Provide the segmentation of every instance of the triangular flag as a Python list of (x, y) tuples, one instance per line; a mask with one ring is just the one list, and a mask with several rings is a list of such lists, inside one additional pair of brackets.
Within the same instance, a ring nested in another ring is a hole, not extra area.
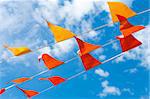
[(114, 22), (118, 22), (119, 21), (116, 15), (120, 15), (125, 17), (128, 18), (136, 15), (136, 12), (135, 12), (126, 5), (124, 3), (120, 2), (108, 2), (109, 8), (110, 8), (110, 12), (112, 17), (112, 21)]
[(87, 54), (80, 56), (81, 59), (84, 66), (85, 70), (88, 70), (94, 68), (96, 66), (101, 64), (101, 62), (96, 59), (91, 55), (87, 53)]
[(56, 86), (57, 85), (65, 81), (65, 79), (59, 76), (52, 76), (54, 77), (45, 78), (41, 78), (38, 80), (49, 80), (52, 84)]
[(92, 44), (85, 42), (80, 39), (76, 37), (75, 38), (78, 44), (80, 51), (79, 49), (79, 54), (80, 56), (88, 53), (99, 48), (100, 48), (100, 46)]
[(6, 48), (13, 53), (14, 56), (18, 56), (29, 53), (30, 52), (32, 51), (28, 48), (26, 47), (9, 47), (8, 45), (4, 45), (5, 49)]
[(141, 30), (145, 28), (144, 26), (134, 26), (129, 22), (128, 22), (127, 18), (123, 17), (125, 16), (117, 15), (118, 18), (120, 23), (120, 30), (124, 36), (124, 37), (129, 36), (129, 35)]
[(75, 34), (68, 30), (59, 26), (53, 24), (49, 22), (47, 22), (48, 26), (53, 34), (55, 38), (56, 42), (60, 42), (74, 37), (75, 35)]
[(135, 36), (130, 35), (126, 37), (124, 37), (121, 35), (122, 36), (118, 36), (117, 38), (120, 42), (121, 48), (122, 48), (122, 52), (124, 52), (132, 49), (142, 44), (142, 43), (135, 38), (133, 37)]
[[(31, 80), (31, 78), (23, 77), (21, 78), (20, 78), (10, 81), (17, 84), (20, 84), (29, 80)], [(8, 81), (8, 83), (9, 83), (9, 82)]]
[(34, 96), (39, 94), (39, 92), (32, 90), (26, 90), (21, 88), (17, 86), (16, 87), (20, 90), (29, 98), (30, 98)]
[(3, 89), (0, 89), (0, 95), (4, 93), (5, 92), (5, 88), (1, 88)]
[(44, 62), (44, 63), (49, 70), (54, 68), (60, 65), (64, 64), (65, 63), (54, 58), (47, 54), (42, 54), (42, 57), (38, 59), (40, 60), (41, 58)]

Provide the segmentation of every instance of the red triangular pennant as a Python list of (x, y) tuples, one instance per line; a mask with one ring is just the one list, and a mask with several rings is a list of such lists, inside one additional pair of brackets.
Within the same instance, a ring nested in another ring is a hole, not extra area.
[(3, 89), (0, 89), (0, 95), (4, 93), (5, 92), (5, 88), (1, 88)]
[(52, 76), (54, 77), (46, 78), (41, 78), (38, 80), (49, 80), (52, 84), (56, 86), (57, 85), (65, 81), (65, 79), (59, 76)]
[(79, 55), (83, 55), (88, 53), (96, 49), (100, 48), (100, 46), (92, 44), (85, 42), (80, 39), (76, 37), (75, 38), (78, 44), (80, 51), (79, 50)]
[(123, 16), (119, 15), (116, 16), (118, 17), (120, 24), (120, 30), (125, 37), (130, 35), (145, 28), (144, 26), (134, 26), (127, 20), (128, 19)]
[(81, 59), (85, 69), (86, 70), (92, 69), (94, 67), (101, 64), (101, 62), (94, 58), (94, 57), (87, 53), (87, 54), (80, 56)]
[(20, 89), (17, 85), (16, 87), (20, 90), (29, 98), (30, 98), (38, 94), (40, 93), (32, 90), (25, 90), (21, 88)]
[(135, 38), (133, 37), (135, 36), (130, 35), (126, 37), (121, 36), (123, 37), (119, 36), (116, 38), (120, 41), (121, 49), (122, 47), (122, 52), (124, 52), (134, 48), (142, 44), (142, 43)]
[[(49, 70), (63, 64), (65, 63), (54, 58), (47, 54), (42, 54), (42, 59), (44, 62), (46, 66)], [(41, 59), (40, 57), (39, 60)]]

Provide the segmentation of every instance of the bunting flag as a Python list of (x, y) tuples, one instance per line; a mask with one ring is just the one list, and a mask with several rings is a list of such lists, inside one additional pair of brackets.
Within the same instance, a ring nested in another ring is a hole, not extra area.
[(57, 26), (49, 22), (47, 22), (48, 26), (53, 34), (56, 41), (57, 42), (59, 42), (75, 37), (73, 36), (77, 36), (75, 34), (68, 30), (59, 26)]
[(42, 54), (42, 56), (43, 57), (39, 58), (39, 62), (41, 59), (45, 62), (44, 63), (49, 70), (54, 68), (60, 65), (64, 64), (65, 63), (54, 58), (47, 54)]
[(65, 79), (59, 76), (52, 76), (54, 77), (46, 78), (39, 78), (39, 80), (48, 80), (55, 86), (65, 81)]
[(141, 42), (137, 40), (134, 36), (130, 35), (126, 37), (123, 37), (123, 35), (119, 36), (117, 36), (117, 38), (120, 42), (121, 48), (122, 48), (122, 52), (124, 52), (134, 48), (142, 44)]
[(32, 90), (26, 90), (21, 88), (17, 86), (16, 87), (20, 90), (29, 98), (30, 98), (34, 96), (39, 94), (39, 92)]
[(1, 88), (3, 89), (0, 89), (0, 95), (4, 93), (6, 89), (5, 88)]
[[(10, 81), (17, 84), (20, 84), (29, 80), (31, 80), (31, 78), (23, 77), (21, 78), (20, 78)], [(9, 83), (11, 82), (6, 82)]]
[(125, 17), (128, 18), (136, 15), (136, 12), (135, 12), (126, 5), (124, 3), (120, 2), (108, 2), (108, 6), (109, 6), (112, 19), (112, 20), (114, 23), (119, 21), (116, 15), (120, 15)]
[(94, 58), (94, 57), (87, 53), (87, 54), (80, 56), (81, 59), (83, 64), (86, 71), (95, 67), (96, 66), (101, 64), (101, 62)]
[(80, 39), (76, 37), (75, 38), (78, 44), (80, 50), (79, 50), (78, 54), (81, 56), (90, 52), (99, 48), (100, 48), (100, 46), (92, 44), (85, 42)]
[(123, 17), (125, 16), (117, 15), (118, 18), (120, 23), (120, 30), (124, 36), (125, 37), (130, 35), (145, 28), (144, 26), (134, 26), (129, 22), (128, 22), (127, 18)]
[(13, 53), (14, 56), (18, 56), (29, 53), (30, 52), (32, 51), (28, 48), (26, 47), (9, 47), (8, 45), (4, 45), (5, 49), (6, 48)]

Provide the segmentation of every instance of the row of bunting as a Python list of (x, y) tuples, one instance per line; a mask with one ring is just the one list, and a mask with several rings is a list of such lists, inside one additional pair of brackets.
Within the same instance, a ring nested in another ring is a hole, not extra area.
[[(124, 4), (120, 2), (108, 2), (112, 18), (112, 19), (114, 23), (119, 21), (120, 23), (120, 30), (122, 34), (122, 35), (116, 37), (116, 39), (120, 41), (120, 45), (123, 53), (130, 50), (142, 44), (142, 43), (135, 38), (132, 34), (137, 32), (145, 28), (144, 26), (135, 26), (130, 23), (127, 19), (128, 18), (136, 15), (136, 13)], [(90, 52), (102, 47), (102, 46), (92, 44), (85, 42), (77, 37), (76, 35), (69, 30), (53, 24), (49, 22), (47, 22), (48, 26), (53, 34), (56, 41), (56, 42), (60, 42), (71, 38), (75, 38), (78, 44), (79, 48), (78, 54), (81, 59), (82, 62), (85, 69), (85, 71), (87, 71), (103, 63), (96, 59), (91, 55), (89, 54)], [(47, 54), (42, 54), (42, 56), (38, 58), (40, 62), (42, 59), (45, 65), (48, 69), (47, 71), (57, 67), (65, 63), (59, 60), (58, 60)], [(34, 78), (35, 76), (33, 77), (24, 77), (13, 80), (10, 82), (13, 82), (16, 87), (20, 90), (29, 98), (30, 98), (39, 94), (41, 93), (33, 90), (26, 90), (21, 88), (15, 85), (23, 83)], [(8, 45), (4, 45), (5, 49), (6, 48), (13, 53), (14, 56), (20, 56), (33, 51), (28, 48), (29, 47), (9, 47)], [(47, 80), (49, 81), (55, 86), (65, 81), (66, 79), (62, 77), (58, 76), (52, 76), (54, 77), (44, 78), (39, 78), (39, 80)], [(8, 88), (1, 88), (0, 90), (0, 94), (3, 94)], [(42, 74), (41, 72), (39, 75)], [(10, 83), (9, 81), (8, 83)]]

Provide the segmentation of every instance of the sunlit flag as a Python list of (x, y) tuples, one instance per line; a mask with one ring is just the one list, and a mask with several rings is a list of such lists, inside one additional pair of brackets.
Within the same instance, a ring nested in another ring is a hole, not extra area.
[(16, 87), (20, 90), (30, 99), (32, 98), (30, 97), (32, 97), (39, 94), (39, 92), (32, 90), (26, 90), (21, 88), (17, 86)]
[(88, 54), (85, 54), (81, 56), (80, 57), (84, 66), (85, 70), (88, 70), (94, 68), (96, 66), (101, 64), (101, 62), (93, 57), (93, 56), (87, 53)]
[(51, 76), (53, 77), (45, 78), (39, 78), (39, 80), (49, 80), (52, 84), (56, 86), (57, 85), (65, 81), (65, 79), (59, 76)]
[(118, 18), (120, 23), (120, 30), (125, 37), (130, 35), (131, 34), (132, 34), (141, 30), (145, 28), (144, 26), (135, 26), (133, 25), (129, 22), (128, 22), (127, 18), (123, 17), (125, 16), (117, 15)]
[(54, 68), (60, 65), (64, 64), (65, 63), (54, 58), (47, 54), (43, 54), (41, 55), (43, 56), (39, 57), (39, 61), (42, 59), (43, 60), (45, 65), (49, 70)]
[(122, 52), (124, 52), (132, 49), (142, 44), (141, 42), (137, 40), (134, 36), (130, 35), (126, 37), (125, 38), (122, 34), (121, 36), (117, 36), (117, 38), (120, 42), (121, 48), (122, 48)]
[(120, 2), (108, 2), (108, 4), (109, 6), (112, 19), (113, 22), (118, 22), (119, 21), (116, 15), (120, 15), (125, 17), (128, 18), (136, 15), (136, 12), (135, 12), (126, 5), (124, 3)]
[(5, 49), (6, 48), (13, 53), (14, 56), (18, 56), (26, 54), (32, 51), (27, 47), (9, 47), (8, 45), (4, 45)]
[[(20, 78), (10, 81), (17, 84), (20, 84), (29, 80), (31, 80), (31, 78), (23, 77), (21, 78)], [(11, 82), (6, 82), (9, 83)]]
[(75, 35), (75, 34), (68, 30), (59, 26), (53, 24), (49, 22), (47, 22), (48, 26), (53, 34), (56, 41), (56, 42), (60, 42), (74, 37)]
[(88, 53), (99, 48), (100, 48), (100, 46), (92, 44), (85, 42), (80, 39), (76, 37), (75, 38), (78, 44), (80, 50), (79, 51), (79, 55), (83, 55)]

